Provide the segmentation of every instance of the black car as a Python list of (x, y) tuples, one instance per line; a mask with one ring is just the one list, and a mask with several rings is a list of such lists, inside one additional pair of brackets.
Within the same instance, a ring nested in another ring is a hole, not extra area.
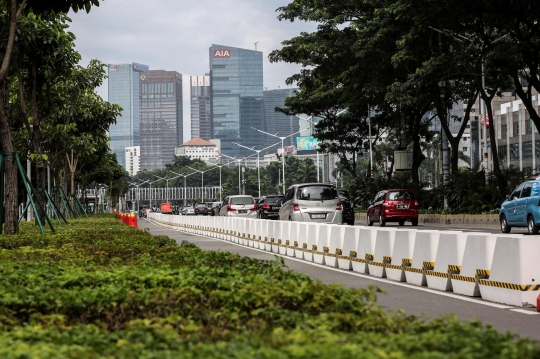
[(200, 214), (205, 215), (209, 215), (211, 210), (208, 205), (207, 203), (198, 203), (194, 206), (195, 214), (195, 215), (199, 215)]
[(210, 215), (213, 216), (217, 216), (219, 212), (219, 210), (221, 206), (221, 202), (211, 202), (211, 206)]
[(278, 201), (283, 200), (284, 196), (282, 195), (267, 195), (260, 198), (258, 202), (258, 213), (257, 217), (261, 219), (269, 219), (273, 218), (278, 219), (278, 213), (280, 206), (278, 205)]
[(348, 193), (345, 189), (338, 189), (338, 193), (341, 205), (342, 205), (342, 217), (343, 223), (347, 223), (349, 225), (354, 225), (355, 217), (354, 208), (354, 204), (350, 197)]

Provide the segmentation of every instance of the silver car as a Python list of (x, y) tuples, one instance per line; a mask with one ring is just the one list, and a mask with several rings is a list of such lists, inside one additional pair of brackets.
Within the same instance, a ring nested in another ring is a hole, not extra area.
[(307, 183), (305, 184), (296, 184), (289, 187), (282, 202), (278, 215), (280, 220), (325, 223), (342, 224), (342, 205), (339, 199), (337, 189), (334, 185), (319, 183)]
[(219, 213), (219, 216), (239, 217), (248, 218), (257, 218), (257, 204), (252, 196), (244, 195), (233, 195), (225, 198), (222, 203)]

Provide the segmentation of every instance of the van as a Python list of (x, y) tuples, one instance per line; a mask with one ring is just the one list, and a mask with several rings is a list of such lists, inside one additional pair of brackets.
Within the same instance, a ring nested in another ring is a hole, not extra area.
[(225, 198), (222, 203), (219, 212), (219, 216), (239, 217), (246, 218), (251, 218), (255, 219), (257, 216), (257, 205), (253, 197), (248, 195), (233, 195)]
[(290, 186), (287, 190), (283, 199), (277, 205), (281, 204), (278, 214), (279, 220), (297, 221), (306, 222), (323, 223), (342, 224), (343, 220), (342, 212), (343, 208), (339, 198), (336, 186), (330, 184), (318, 183), (306, 183), (302, 184), (297, 184)]

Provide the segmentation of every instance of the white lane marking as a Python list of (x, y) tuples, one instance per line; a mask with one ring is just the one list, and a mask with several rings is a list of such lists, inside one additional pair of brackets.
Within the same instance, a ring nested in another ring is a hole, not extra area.
[[(457, 294), (444, 292), (422, 287), (418, 287), (408, 284), (375, 277), (358, 273), (330, 267), (328, 266), (306, 261), (298, 258), (286, 256), (272, 252), (267, 251), (220, 239), (204, 235), (196, 234), (195, 235), (208, 238), (217, 241), (224, 241), (227, 243), (252, 250), (276, 256), (321, 268), (366, 279), (411, 289), (456, 299), (469, 302), (501, 309), (512, 309), (515, 311), (520, 311), (514, 306), (503, 305), (463, 296)], [(166, 228), (166, 227), (151, 221), (154, 224)], [(190, 233), (179, 230), (175, 230), (184, 233)]]
[(532, 310), (520, 309), (512, 309), (509, 311), (521, 313), (523, 314), (534, 315), (540, 315), (540, 312), (536, 312)]

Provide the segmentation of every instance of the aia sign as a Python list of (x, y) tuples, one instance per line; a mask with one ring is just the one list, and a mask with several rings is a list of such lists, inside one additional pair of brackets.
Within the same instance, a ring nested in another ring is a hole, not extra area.
[(214, 58), (230, 58), (230, 49), (217, 49), (215, 50), (214, 51)]

